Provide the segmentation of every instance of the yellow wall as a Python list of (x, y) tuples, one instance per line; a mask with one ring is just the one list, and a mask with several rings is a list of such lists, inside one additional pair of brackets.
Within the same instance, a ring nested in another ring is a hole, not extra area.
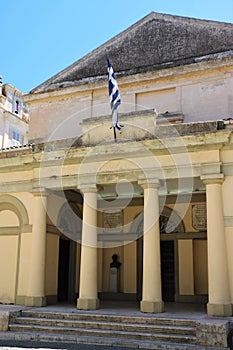
[(126, 225), (126, 230), (127, 232), (131, 232), (133, 230), (134, 226), (135, 219), (136, 219), (139, 214), (143, 212), (143, 206), (132, 206), (134, 207), (129, 206), (125, 208), (124, 213), (124, 225)]
[(18, 236), (0, 236), (0, 267), (1, 265), (0, 274), (0, 282), (1, 280), (0, 289), (0, 302), (8, 304), (15, 302), (16, 290), (17, 275), (18, 251)]
[(15, 226), (19, 226), (19, 220), (16, 214), (13, 212), (9, 210), (4, 210), (0, 211), (0, 227), (4, 227), (8, 226), (10, 227)]
[(179, 240), (178, 242), (179, 270), (179, 293), (182, 295), (194, 295), (194, 276), (193, 271), (194, 273), (193, 266), (193, 244), (192, 240)]
[[(67, 137), (73, 137), (79, 135), (81, 131), (80, 123), (82, 119), (91, 117), (91, 95), (89, 91), (85, 95), (81, 93), (78, 95), (66, 96), (57, 100), (51, 100), (43, 101), (43, 108), (41, 108), (41, 104), (30, 105), (30, 116), (33, 116), (30, 124), (31, 126), (29, 134), (29, 139), (42, 137), (46, 134), (49, 138), (54, 139), (52, 140)], [(64, 120), (64, 114), (66, 117), (66, 128), (62, 127), (63, 122)], [(108, 98), (106, 93), (106, 103), (108, 103)], [(52, 116), (52, 118), (48, 118), (48, 115)], [(58, 128), (59, 124), (61, 127)]]
[(45, 294), (50, 296), (54, 296), (57, 295), (58, 275), (58, 271), (59, 249), (59, 235), (57, 234), (48, 234), (47, 232), (46, 249), (46, 258), (45, 285)]
[(32, 234), (30, 233), (25, 233), (21, 234), (20, 254), (19, 263), (19, 269), (18, 288), (17, 295), (25, 297), (27, 295), (28, 283), (28, 278), (30, 269), (31, 249), (31, 238)]
[(176, 88), (169, 88), (171, 89), (166, 89), (155, 91), (157, 90), (153, 91), (138, 93), (136, 95), (136, 106), (137, 110), (144, 109), (152, 108), (156, 108), (157, 113), (164, 113), (167, 111), (171, 112), (172, 111), (178, 111), (180, 110), (179, 99), (177, 99), (176, 92)]
[(124, 293), (136, 293), (137, 291), (137, 242), (133, 242), (128, 244), (125, 241), (124, 250), (124, 267), (123, 265), (124, 271)]
[[(34, 197), (33, 194), (32, 194), (28, 192), (18, 192), (13, 194), (14, 196), (15, 197), (20, 200), (25, 207), (29, 220), (29, 224), (31, 224), (33, 223), (34, 213), (34, 205), (33, 201)], [(22, 178), (23, 174), (22, 176), (21, 174), (21, 180)]]
[(205, 76), (206, 80), (201, 81), (197, 82), (187, 83), (187, 85), (182, 87), (182, 109), (186, 117), (187, 122), (191, 122), (195, 115), (195, 120), (214, 120), (216, 115), (220, 120), (222, 115), (229, 115), (228, 94), (228, 82), (223, 75), (222, 78), (219, 73), (218, 76), (209, 77)]
[(194, 268), (194, 290), (196, 295), (204, 295), (208, 294), (208, 275), (207, 254), (207, 240), (194, 240), (193, 243)]
[[(233, 184), (233, 176), (225, 176), (225, 178), (222, 187), (223, 196), (224, 200), (223, 199), (224, 213), (224, 217), (233, 217), (233, 207), (232, 202)], [(233, 153), (232, 156), (233, 158)]]

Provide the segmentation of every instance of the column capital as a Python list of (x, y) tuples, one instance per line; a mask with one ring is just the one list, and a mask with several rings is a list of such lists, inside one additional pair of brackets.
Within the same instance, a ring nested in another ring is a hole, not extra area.
[(96, 184), (82, 184), (80, 185), (79, 186), (79, 190), (83, 193), (96, 193), (98, 192), (98, 188), (97, 188)]
[(31, 192), (34, 196), (38, 196), (45, 197), (49, 196), (49, 191), (47, 189), (43, 188), (36, 188), (31, 191)]
[(203, 175), (201, 176), (201, 180), (202, 180), (204, 184), (208, 185), (209, 184), (222, 184), (224, 181), (224, 174), (220, 173), (218, 174), (209, 174)]
[(151, 188), (156, 188), (156, 189), (160, 187), (160, 180), (157, 178), (143, 178), (138, 180), (138, 184), (144, 189)]

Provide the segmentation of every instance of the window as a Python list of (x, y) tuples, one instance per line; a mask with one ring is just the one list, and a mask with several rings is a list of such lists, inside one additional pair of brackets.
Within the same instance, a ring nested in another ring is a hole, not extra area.
[(20, 141), (20, 134), (17, 132), (13, 130), (12, 133), (12, 139), (17, 140), (15, 141)]
[(14, 130), (12, 130), (11, 146), (19, 146), (20, 144), (20, 133)]

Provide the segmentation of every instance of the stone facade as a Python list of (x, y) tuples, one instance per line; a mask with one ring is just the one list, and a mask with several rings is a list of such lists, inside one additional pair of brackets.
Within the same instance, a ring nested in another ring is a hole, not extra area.
[(197, 322), (196, 331), (196, 335), (198, 340), (198, 344), (201, 346), (205, 347), (222, 348), (228, 348), (227, 337), (230, 328), (232, 328), (232, 324), (231, 321), (227, 321), (219, 319), (210, 319), (208, 320), (203, 320), (199, 322)]

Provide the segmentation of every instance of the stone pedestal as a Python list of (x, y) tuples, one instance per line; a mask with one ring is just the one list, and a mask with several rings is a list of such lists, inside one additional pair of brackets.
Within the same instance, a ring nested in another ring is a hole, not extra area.
[(116, 267), (112, 267), (110, 268), (109, 283), (109, 292), (117, 293), (119, 291), (118, 288), (118, 269)]

